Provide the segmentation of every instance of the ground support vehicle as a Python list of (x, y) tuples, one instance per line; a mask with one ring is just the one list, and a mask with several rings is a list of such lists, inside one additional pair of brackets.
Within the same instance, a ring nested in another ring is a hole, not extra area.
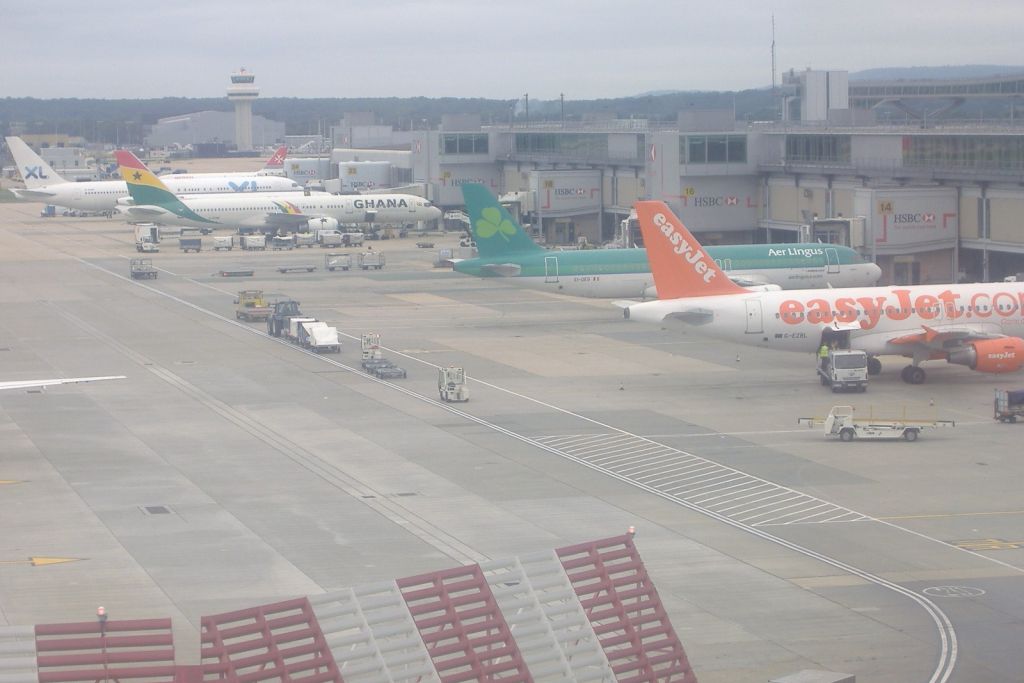
[(833, 392), (848, 390), (863, 392), (867, 391), (868, 377), (868, 356), (864, 351), (844, 349), (831, 349), (827, 357), (818, 357), (817, 372), (822, 386), (830, 386)]
[(297, 233), (293, 235), (295, 247), (301, 247), (312, 248), (317, 242), (315, 234), (311, 232), (307, 232), (305, 233)]
[(298, 324), (298, 344), (317, 353), (340, 353), (341, 347), (337, 329), (321, 321), (309, 321)]
[(342, 234), (342, 245), (347, 247), (352, 246), (362, 246), (365, 237), (363, 232), (346, 232)]
[(1019, 418), (1024, 419), (1024, 390), (1007, 390), (995, 389), (994, 412), (994, 418), (1002, 422), (1014, 423)]
[(152, 264), (152, 260), (148, 258), (134, 258), (130, 260), (130, 273), (131, 279), (156, 279), (158, 276), (158, 271)]
[(181, 237), (179, 240), (179, 245), (182, 252), (187, 253), (191, 251), (198, 253), (202, 250), (202, 239), (199, 237)]
[(238, 304), (236, 311), (236, 319), (243, 320), (248, 322), (265, 321), (271, 314), (273, 309), (268, 305), (263, 296), (263, 290), (240, 290), (234, 303)]
[(440, 367), (438, 375), (438, 387), (440, 399), (445, 402), (464, 402), (469, 400), (469, 392), (466, 374), (464, 368), (448, 366), (450, 367)]
[(280, 266), (275, 269), (280, 273), (309, 272), (315, 271), (316, 265), (304, 264), (302, 265), (294, 265)]
[(273, 250), (292, 250), (295, 246), (295, 240), (293, 235), (275, 235), (270, 238), (270, 245)]
[(137, 251), (145, 253), (159, 252), (159, 245), (161, 233), (160, 226), (153, 223), (142, 223), (134, 225), (135, 241)]
[(229, 251), (233, 249), (234, 243), (233, 236), (229, 235), (224, 236), (213, 236), (213, 247), (214, 251), (227, 250)]
[(379, 270), (383, 268), (386, 262), (384, 254), (376, 251), (368, 251), (357, 255), (357, 265), (363, 270), (375, 269)]
[(345, 271), (351, 270), (352, 264), (352, 254), (348, 253), (329, 253), (325, 255), (324, 264), (325, 269), (332, 272), (339, 269)]
[(375, 368), (370, 373), (381, 379), (391, 379), (406, 378), (407, 374), (406, 370), (389, 362), (387, 365), (382, 365)]
[(366, 333), (361, 336), (361, 358), (363, 361), (372, 360), (382, 360), (382, 354), (380, 344), (380, 335), (377, 333)]
[(40, 217), (56, 217), (56, 205), (44, 205), (43, 209), (40, 210)]
[(427, 241), (419, 241), (415, 243), (417, 248), (430, 249), (434, 248), (435, 243)]
[(300, 337), (300, 328), (303, 323), (314, 323), (318, 320), (313, 317), (300, 315), (289, 318), (288, 323), (282, 330), (282, 336), (295, 344), (301, 344)]
[(244, 250), (252, 251), (257, 250), (262, 251), (266, 249), (266, 236), (262, 234), (247, 234), (240, 236), (240, 247)]
[(344, 246), (344, 241), (342, 235), (339, 231), (333, 230), (327, 231), (326, 230), (318, 232), (318, 243), (321, 248), (335, 247)]
[(299, 306), (299, 302), (292, 300), (282, 300), (274, 303), (272, 312), (267, 319), (267, 333), (272, 336), (279, 337), (287, 332), (291, 318), (302, 316)]
[(221, 269), (217, 274), (222, 277), (250, 277), (254, 275), (254, 269), (235, 269), (231, 270), (225, 269)]
[(921, 431), (927, 429), (956, 426), (953, 420), (914, 419), (905, 417), (891, 418), (875, 417), (869, 413), (866, 417), (855, 416), (855, 409), (850, 406), (834, 406), (826, 418), (799, 418), (798, 423), (809, 427), (824, 426), (825, 437), (838, 437), (841, 441), (848, 442), (857, 439), (903, 439), (907, 441), (916, 441)]
[(407, 374), (406, 370), (397, 366), (392, 362), (386, 359), (380, 358), (375, 359), (368, 359), (361, 362), (363, 369), (368, 373), (382, 379), (390, 379), (405, 378)]

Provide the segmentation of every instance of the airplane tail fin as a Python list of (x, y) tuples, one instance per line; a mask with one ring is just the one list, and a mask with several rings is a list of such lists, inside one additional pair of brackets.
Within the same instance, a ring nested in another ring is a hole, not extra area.
[(518, 253), (543, 250), (512, 217), (487, 188), (479, 184), (467, 183), (461, 187), (472, 232), (481, 258), (499, 258), (505, 254)]
[(659, 299), (668, 299), (741, 293), (747, 291), (730, 280), (665, 203), (660, 201), (640, 201), (636, 205), (639, 222)]
[(275, 172), (283, 170), (284, 165), (284, 161), (287, 155), (288, 149), (287, 145), (280, 146), (268, 160), (264, 166), (263, 171), (271, 171)]
[(166, 208), (184, 206), (178, 197), (171, 192), (162, 181), (145, 166), (132, 152), (125, 150), (115, 150), (115, 156), (120, 173), (126, 184), (134, 205), (154, 205)]
[(5, 137), (6, 142), (17, 167), (25, 184), (26, 188), (30, 189), (60, 183), (67, 182), (57, 173), (18, 136)]

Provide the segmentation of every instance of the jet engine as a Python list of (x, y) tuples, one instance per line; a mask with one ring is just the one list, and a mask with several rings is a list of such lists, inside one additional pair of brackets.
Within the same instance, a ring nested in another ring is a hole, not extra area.
[(339, 223), (337, 219), (326, 217), (319, 217), (317, 218), (312, 218), (308, 220), (308, 227), (310, 231), (325, 230), (337, 230), (339, 227)]
[(1018, 371), (1024, 364), (1024, 339), (1013, 337), (1001, 338), (971, 342), (961, 348), (949, 353), (948, 362), (954, 364), (965, 365), (976, 371), (992, 373), (1002, 373)]

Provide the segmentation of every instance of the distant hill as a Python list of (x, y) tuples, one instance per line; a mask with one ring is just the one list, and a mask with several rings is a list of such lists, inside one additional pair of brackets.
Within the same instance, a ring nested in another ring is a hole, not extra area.
[(990, 65), (961, 65), (955, 66), (892, 67), (871, 69), (849, 73), (850, 81), (915, 80), (940, 80), (967, 79), (1019, 74), (1024, 74), (1024, 66)]

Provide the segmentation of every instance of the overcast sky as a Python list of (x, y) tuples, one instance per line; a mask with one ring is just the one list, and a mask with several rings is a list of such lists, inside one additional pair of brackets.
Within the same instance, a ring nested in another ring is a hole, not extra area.
[(771, 81), (771, 14), (775, 12), (777, 71), (805, 68), (859, 70), (876, 67), (1024, 63), (1020, 40), (1024, 3), (1020, 0), (955, 1), (951, 0), (779, 0), (772, 5), (752, 1), (608, 0), (435, 0), (240, 0), (32, 1), (0, 0), (0, 41), (5, 59), (0, 71), (0, 96), (129, 98), (223, 96), (231, 72), (243, 66), (253, 72), (263, 97), (463, 97), (557, 99), (562, 92), (568, 100), (626, 96), (654, 90), (733, 90), (768, 86)]

